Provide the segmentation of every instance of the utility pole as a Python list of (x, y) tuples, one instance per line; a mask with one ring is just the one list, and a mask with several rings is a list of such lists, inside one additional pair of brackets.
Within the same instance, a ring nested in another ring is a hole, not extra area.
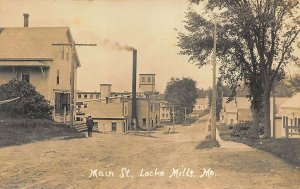
[(211, 114), (211, 139), (212, 141), (216, 141), (216, 91), (217, 93), (216, 88), (216, 40), (217, 24), (215, 20), (214, 27), (214, 36), (213, 53), (213, 57), (212, 61), (213, 65), (213, 89), (212, 93)]
[(71, 79), (70, 77), (71, 83), (70, 100), (70, 127), (73, 127), (74, 123), (74, 105), (75, 85), (75, 66), (74, 61), (75, 63), (75, 46), (97, 46), (97, 44), (88, 44), (78, 43), (77, 45), (73, 39), (71, 43), (54, 43), (51, 45), (60, 46), (70, 46), (71, 48)]
[(185, 120), (185, 124), (186, 122), (186, 111), (187, 107), (184, 107), (185, 113), (185, 118), (184, 116)]
[(151, 95), (147, 96), (148, 100), (148, 121), (147, 128), (148, 134), (150, 137), (150, 128), (149, 130), (150, 124), (150, 115), (151, 107), (150, 100), (150, 96)]
[(172, 109), (172, 113), (173, 117), (172, 115), (173, 123), (173, 132), (175, 132), (175, 126), (174, 128), (175, 122), (175, 107), (173, 104)]

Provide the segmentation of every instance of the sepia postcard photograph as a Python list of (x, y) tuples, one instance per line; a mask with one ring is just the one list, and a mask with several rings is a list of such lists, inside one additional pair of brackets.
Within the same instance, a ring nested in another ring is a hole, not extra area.
[(0, 0), (0, 189), (66, 189), (247, 189), (300, 189), (300, 0)]

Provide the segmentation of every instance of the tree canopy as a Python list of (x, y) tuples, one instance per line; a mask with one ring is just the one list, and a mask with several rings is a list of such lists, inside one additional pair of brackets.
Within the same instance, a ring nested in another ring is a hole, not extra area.
[[(213, 22), (217, 19), (217, 27), (219, 28), (217, 44), (217, 56), (220, 63), (219, 68), (220, 77), (219, 82), (229, 85), (235, 95), (240, 82), (247, 86), (249, 92), (248, 96), (251, 100), (251, 107), (257, 111), (260, 111), (263, 105), (266, 136), (270, 135), (270, 119), (269, 100), (274, 81), (283, 79), (285, 75), (285, 68), (288, 64), (299, 63), (299, 58), (293, 54), (298, 35), (300, 31), (299, 1), (295, 0), (260, 0), (254, 1), (246, 0), (242, 1), (212, 0), (191, 0), (192, 3), (200, 4), (205, 7), (205, 11), (199, 14), (191, 9), (186, 13), (185, 27), (186, 32), (178, 32), (178, 45), (181, 49), (180, 54), (189, 56), (189, 62), (195, 63), (200, 68), (210, 62), (210, 57), (212, 53), (213, 43)], [(212, 12), (219, 16), (209, 17), (208, 12)]]
[(167, 84), (165, 91), (165, 99), (176, 108), (180, 113), (184, 112), (184, 107), (186, 107), (188, 111), (191, 111), (195, 103), (196, 103), (197, 93), (196, 81), (190, 78), (183, 77), (182, 79), (176, 78), (171, 78), (169, 82)]

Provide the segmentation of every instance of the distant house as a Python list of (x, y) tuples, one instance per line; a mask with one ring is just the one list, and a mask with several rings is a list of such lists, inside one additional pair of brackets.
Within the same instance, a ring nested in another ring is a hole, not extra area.
[(240, 123), (241, 122), (250, 121), (251, 119), (250, 101), (245, 97), (237, 97), (233, 100), (229, 102), (227, 102), (227, 97), (224, 97), (223, 100), (222, 108), (221, 112), (220, 119), (221, 122), (226, 124), (227, 125)]
[(249, 121), (253, 118), (251, 116), (251, 112), (250, 108), (238, 108), (237, 111), (237, 123), (239, 123)]
[(171, 120), (171, 108), (167, 101), (161, 101), (160, 104), (160, 122), (170, 122)]
[(209, 100), (206, 96), (205, 98), (197, 98), (196, 101), (196, 105), (195, 103), (194, 108), (193, 110), (196, 111), (201, 111), (205, 110), (209, 108)]
[[(284, 137), (285, 137), (285, 130), (284, 125), (293, 126), (300, 126), (300, 93), (297, 93), (292, 97), (288, 99), (280, 105), (277, 107), (275, 121), (272, 132), (273, 136), (277, 138)], [(293, 135), (288, 137), (300, 137), (300, 129), (289, 129), (290, 134), (291, 133), (296, 133)]]
[(192, 117), (199, 117), (203, 112), (209, 108), (209, 100), (206, 96), (205, 98), (197, 98), (196, 100), (196, 104), (194, 105), (192, 113), (189, 115)]
[(89, 101), (91, 102), (86, 102), (86, 107), (82, 109), (83, 117), (85, 118), (88, 116), (92, 116), (93, 119), (95, 124), (98, 128), (100, 132), (110, 132), (125, 133), (128, 128), (128, 124), (127, 119), (124, 114), (124, 104), (120, 103), (102, 103), (98, 101)]
[[(291, 98), (289, 97), (275, 97), (275, 100), (274, 97), (271, 97), (270, 100), (270, 111), (271, 129), (271, 136), (273, 137), (277, 137), (279, 136), (279, 132), (278, 128), (275, 132), (274, 126), (276, 125), (277, 126), (281, 125), (282, 127), (282, 118), (279, 114), (280, 108), (280, 106), (288, 100)], [(274, 100), (275, 102), (275, 107), (274, 104)], [(280, 134), (281, 135), (283, 135), (279, 137), (281, 137), (284, 135)], [(277, 133), (277, 134), (275, 133), (276, 131)], [(275, 136), (276, 135), (278, 136)]]
[[(0, 53), (0, 85), (8, 82), (14, 78), (18, 80), (24, 80), (35, 86), (37, 91), (43, 95), (54, 107), (53, 116), (54, 120), (59, 121), (63, 121), (64, 112), (69, 115), (70, 107), (70, 91), (71, 55), (72, 53), (70, 48), (66, 46), (65, 47), (51, 45), (54, 43), (69, 43), (73, 41), (69, 27), (15, 27), (13, 28), (0, 28), (0, 44), (1, 48)], [(77, 73), (77, 69), (80, 65), (80, 61), (75, 50), (75, 89), (76, 91)]]

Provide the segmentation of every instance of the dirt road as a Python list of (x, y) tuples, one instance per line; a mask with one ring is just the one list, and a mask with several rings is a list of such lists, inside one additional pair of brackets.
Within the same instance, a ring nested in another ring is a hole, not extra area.
[[(237, 188), (300, 188), (300, 171), (269, 154), (249, 148), (231, 148), (197, 149), (197, 145), (205, 138), (206, 121), (202, 120), (190, 126), (176, 126), (174, 134), (167, 133), (168, 127), (161, 128), (152, 133), (150, 137), (128, 134), (102, 134), (94, 133), (93, 138), (89, 138), (65, 140), (55, 140), (39, 142), (19, 146), (0, 148), (0, 188), (122, 188)], [(97, 174), (91, 174), (91, 170)]]

